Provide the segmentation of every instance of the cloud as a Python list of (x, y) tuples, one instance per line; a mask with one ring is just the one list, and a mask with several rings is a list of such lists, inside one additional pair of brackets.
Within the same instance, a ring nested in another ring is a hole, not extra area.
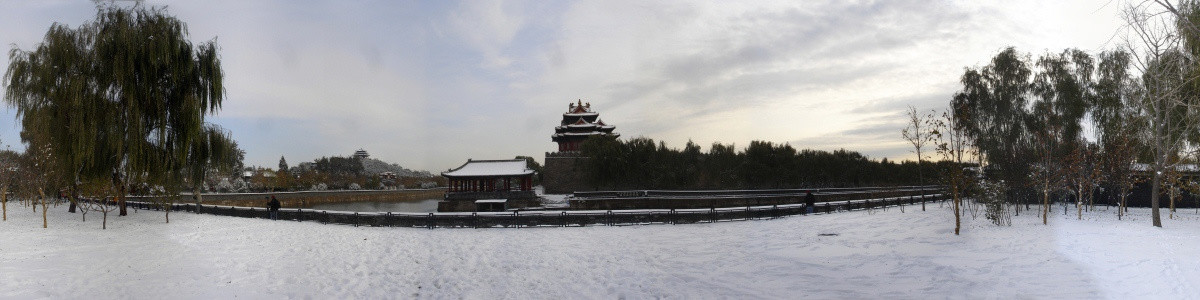
[(458, 8), (451, 12), (447, 19), (446, 23), (457, 35), (461, 39), (483, 55), (483, 60), (480, 66), (486, 69), (500, 69), (509, 67), (515, 60), (503, 53), (510, 43), (525, 24), (525, 18), (522, 14), (521, 5), (503, 1), (493, 1), (479, 2), (463, 1)]
[[(296, 162), (329, 155), (346, 155), (361, 146), (380, 158), (410, 167), (437, 170), (459, 165), (467, 158), (504, 158), (555, 150), (549, 138), (567, 103), (579, 99), (587, 101), (625, 137), (647, 136), (678, 147), (690, 139), (704, 146), (716, 141), (746, 145), (751, 140), (790, 141), (797, 147), (858, 150), (873, 157), (907, 157), (907, 146), (899, 136), (906, 106), (937, 110), (950, 100), (964, 67), (982, 64), (1009, 44), (1029, 53), (1075, 46), (1091, 51), (1103, 46), (1119, 23), (1109, 6), (1085, 0), (935, 2), (911, 0), (887, 1), (668, 1), (474, 2), (294, 2), (268, 1), (171, 2), (171, 12), (187, 22), (194, 41), (217, 38), (225, 68), (229, 101), (215, 120), (230, 129), (248, 152), (248, 164), (273, 166), (281, 154)], [(24, 48), (32, 47), (53, 20), (78, 25), (95, 14), (91, 3), (0, 2), (0, 36)], [(17, 129), (0, 131), (0, 138), (11, 145)]]

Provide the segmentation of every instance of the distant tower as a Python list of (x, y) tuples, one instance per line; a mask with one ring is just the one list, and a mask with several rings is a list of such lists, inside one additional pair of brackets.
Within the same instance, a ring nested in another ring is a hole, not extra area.
[(581, 100), (577, 100), (577, 103), (570, 103), (568, 111), (564, 113), (560, 126), (555, 127), (555, 134), (552, 135), (552, 141), (558, 143), (558, 152), (570, 152), (579, 151), (582, 142), (590, 136), (597, 135), (605, 135), (619, 137), (619, 133), (614, 133), (615, 126), (605, 124), (599, 117), (598, 113), (594, 112), (590, 107), (590, 103), (583, 104)]
[(552, 141), (558, 144), (558, 152), (546, 152), (541, 179), (541, 183), (546, 193), (555, 194), (571, 193), (575, 191), (592, 190), (597, 187), (593, 184), (587, 181), (587, 177), (581, 167), (588, 158), (582, 156), (580, 145), (589, 137), (600, 135), (617, 137), (620, 135), (613, 132), (615, 127), (604, 123), (596, 112), (591, 109), (590, 104), (579, 100), (575, 103), (570, 103), (559, 126), (555, 127), (555, 132), (552, 136)]
[(360, 148), (354, 153), (354, 157), (358, 159), (362, 159), (369, 158), (370, 154), (369, 156), (368, 152)]

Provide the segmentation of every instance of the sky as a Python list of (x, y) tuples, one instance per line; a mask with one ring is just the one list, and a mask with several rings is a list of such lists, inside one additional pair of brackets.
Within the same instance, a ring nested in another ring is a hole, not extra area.
[[(801, 149), (856, 150), (874, 159), (915, 159), (910, 145), (900, 135), (908, 105), (924, 111), (945, 109), (965, 68), (981, 66), (1009, 45), (1035, 56), (1074, 47), (1094, 54), (1121, 46), (1120, 0), (1025, 1), (701, 1), (215, 1), (147, 1), (147, 5), (168, 6), (168, 12), (187, 23), (191, 41), (198, 43), (216, 39), (225, 74), (226, 94), (222, 110), (208, 120), (229, 130), (246, 153), (246, 164), (275, 168), (282, 155), (291, 165), (325, 156), (348, 156), (361, 147), (376, 158), (414, 169), (439, 172), (462, 165), (467, 159), (508, 159), (521, 154), (540, 159), (558, 147), (549, 139), (570, 103), (585, 101), (624, 138), (647, 137), (679, 149), (690, 139), (705, 149), (716, 141), (742, 148), (754, 140), (786, 143)], [(89, 1), (0, 1), (0, 41), (6, 49), (33, 49), (55, 21), (74, 27), (94, 19), (96, 6)], [(0, 108), (0, 143), (15, 150), (23, 149), (13, 108)]]

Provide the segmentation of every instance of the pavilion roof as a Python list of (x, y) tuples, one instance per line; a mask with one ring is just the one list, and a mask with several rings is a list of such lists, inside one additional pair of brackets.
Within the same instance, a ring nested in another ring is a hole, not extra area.
[(525, 160), (521, 159), (515, 159), (511, 160), (470, 160), (466, 163), (458, 168), (442, 173), (444, 177), (486, 177), (509, 176), (520, 176), (534, 174), (533, 170), (528, 168)]

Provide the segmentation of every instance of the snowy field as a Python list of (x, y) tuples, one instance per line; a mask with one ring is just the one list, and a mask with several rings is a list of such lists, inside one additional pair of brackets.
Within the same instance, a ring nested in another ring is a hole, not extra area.
[(1127, 220), (1117, 222), (1114, 210), (1086, 213), (1083, 221), (1057, 213), (1045, 227), (1032, 211), (1013, 219), (1013, 227), (995, 227), (982, 218), (966, 218), (963, 236), (953, 236), (951, 210), (933, 205), (924, 213), (919, 206), (881, 210), (710, 224), (571, 228), (455, 229), (375, 228), (174, 213), (166, 225), (160, 212), (139, 211), (120, 218), (110, 216), (108, 231), (100, 229), (100, 214), (91, 212), (86, 223), (62, 207), (50, 209), (50, 229), (41, 229), (41, 214), (10, 204), (9, 220), (0, 224), (0, 299), (272, 299), (505, 298), (509, 299), (644, 298), (937, 299), (941, 298), (1004, 299), (1195, 299), (1200, 297), (1200, 215), (1189, 209), (1177, 220), (1164, 219), (1164, 229), (1150, 227), (1147, 209), (1135, 209)]

